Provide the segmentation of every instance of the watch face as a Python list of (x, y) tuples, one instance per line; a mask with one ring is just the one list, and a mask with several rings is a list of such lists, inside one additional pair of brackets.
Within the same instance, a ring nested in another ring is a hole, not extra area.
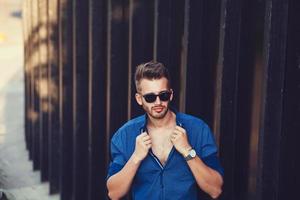
[(193, 148), (190, 152), (190, 155), (193, 159), (196, 155), (196, 152)]

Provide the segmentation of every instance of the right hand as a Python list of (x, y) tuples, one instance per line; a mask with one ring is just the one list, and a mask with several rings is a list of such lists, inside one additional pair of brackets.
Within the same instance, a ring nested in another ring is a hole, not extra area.
[(137, 160), (137, 161), (141, 161), (147, 156), (148, 152), (152, 145), (151, 139), (149, 135), (145, 132), (142, 133), (136, 137), (136, 141), (134, 153), (133, 154)]

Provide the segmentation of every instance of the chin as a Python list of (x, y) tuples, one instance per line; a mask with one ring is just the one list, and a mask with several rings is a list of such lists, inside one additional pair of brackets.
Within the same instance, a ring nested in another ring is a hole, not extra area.
[(151, 113), (151, 117), (153, 117), (155, 119), (163, 119), (166, 115), (168, 111), (167, 107), (165, 110), (164, 110), (160, 113), (155, 113), (155, 111), (152, 112), (154, 113)]

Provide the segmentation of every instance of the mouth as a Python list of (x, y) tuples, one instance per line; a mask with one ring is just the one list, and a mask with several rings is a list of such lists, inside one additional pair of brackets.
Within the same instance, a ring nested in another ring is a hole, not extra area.
[(164, 107), (154, 107), (153, 110), (158, 113), (162, 112), (164, 109)]

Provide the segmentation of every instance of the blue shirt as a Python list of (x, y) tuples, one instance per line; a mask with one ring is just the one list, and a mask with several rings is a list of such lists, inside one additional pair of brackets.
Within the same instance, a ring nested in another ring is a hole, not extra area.
[[(173, 147), (164, 166), (160, 162), (158, 158), (150, 150), (146, 157), (141, 163), (132, 183), (132, 198), (139, 200), (194, 200), (198, 199), (198, 186), (183, 156)], [(205, 164), (219, 172), (223, 177), (223, 170), (217, 157), (217, 149), (214, 138), (208, 126), (201, 120), (193, 116), (178, 112), (176, 112), (176, 121), (177, 125), (182, 126), (186, 131), (190, 144)], [(145, 130), (147, 122), (147, 116), (146, 114), (129, 121), (120, 128), (114, 135), (111, 141), (111, 156), (112, 160), (109, 167), (108, 174), (108, 178), (122, 169), (133, 153), (135, 148), (135, 140), (138, 135)]]

